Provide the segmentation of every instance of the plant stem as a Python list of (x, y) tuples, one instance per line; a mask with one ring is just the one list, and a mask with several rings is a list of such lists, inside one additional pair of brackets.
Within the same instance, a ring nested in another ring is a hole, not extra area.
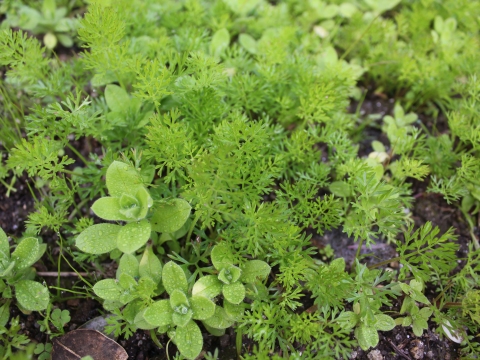
[(87, 160), (69, 143), (66, 144), (66, 146), (83, 162), (87, 167), (89, 163)]
[(383, 261), (379, 263), (372, 265), (368, 267), (369, 270), (374, 269), (381, 266), (389, 264), (391, 262), (397, 261), (401, 260), (401, 257), (395, 257)]
[(161, 349), (163, 349), (163, 346), (158, 339), (157, 335), (156, 337), (155, 329), (151, 329), (153, 330), (150, 330), (150, 335), (153, 341), (157, 346), (158, 347)]
[(344, 60), (344, 59), (355, 47), (359, 42), (365, 35), (369, 30), (375, 21), (380, 15), (381, 14), (379, 14), (375, 16), (375, 17), (370, 23), (364, 31), (360, 36), (343, 54), (340, 58), (340, 60)]

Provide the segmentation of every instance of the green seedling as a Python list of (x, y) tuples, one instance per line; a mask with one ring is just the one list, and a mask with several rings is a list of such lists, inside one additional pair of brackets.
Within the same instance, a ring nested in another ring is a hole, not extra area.
[(181, 228), (188, 218), (191, 209), (189, 204), (181, 199), (174, 199), (170, 201), (158, 201), (155, 207), (151, 197), (144, 185), (140, 173), (132, 166), (115, 160), (108, 168), (106, 176), (106, 183), (110, 196), (101, 198), (93, 204), (92, 209), (96, 215), (106, 220), (126, 221), (124, 226), (107, 223), (94, 225), (87, 228), (77, 237), (76, 242), (77, 247), (85, 252), (93, 254), (103, 254), (117, 249), (124, 253), (132, 254), (143, 246), (150, 239), (151, 231), (168, 232), (173, 232)]
[(193, 320), (206, 320), (215, 315), (216, 305), (211, 300), (204, 296), (188, 294), (188, 287), (187, 278), (182, 268), (171, 261), (165, 264), (162, 273), (162, 282), (165, 289), (169, 296), (169, 300), (160, 300), (155, 302), (136, 316), (135, 321), (143, 328), (153, 328), (157, 327), (159, 332), (168, 332), (168, 335), (177, 346), (181, 354), (189, 359), (194, 359), (199, 355), (203, 345), (203, 340), (200, 329)]
[(78, 20), (67, 16), (68, 10), (66, 7), (57, 7), (55, 0), (42, 0), (41, 12), (27, 5), (20, 5), (12, 9), (15, 13), (7, 13), (8, 21), (12, 27), (18, 27), (24, 30), (30, 31), (34, 34), (44, 34), (43, 39), (45, 46), (49, 49), (54, 49), (59, 42), (66, 47), (72, 47), (74, 43), (73, 36), (76, 31)]
[(43, 310), (47, 308), (50, 299), (47, 287), (39, 283), (32, 280), (35, 276), (35, 271), (31, 266), (42, 257), (46, 249), (46, 244), (40, 244), (37, 238), (32, 237), (28, 237), (21, 240), (13, 252), (10, 255), (10, 247), (8, 239), (4, 231), (0, 228), (0, 290), (4, 299), (8, 299), (15, 298), (20, 309), (26, 312)]
[(344, 311), (339, 317), (337, 321), (342, 324), (342, 328), (355, 328), (354, 334), (357, 339), (360, 346), (363, 350), (366, 350), (377, 345), (379, 341), (378, 331), (391, 331), (395, 326), (395, 320), (391, 317), (385, 314), (378, 313), (376, 314), (370, 313), (365, 316), (361, 316), (361, 306), (358, 302), (353, 305), (354, 311)]

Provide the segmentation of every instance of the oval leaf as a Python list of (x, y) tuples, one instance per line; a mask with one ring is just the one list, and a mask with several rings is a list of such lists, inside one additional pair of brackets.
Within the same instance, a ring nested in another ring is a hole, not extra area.
[(110, 195), (114, 197), (119, 197), (123, 194), (128, 194), (132, 196), (135, 196), (140, 186), (142, 186), (142, 178), (138, 173), (131, 165), (118, 161), (113, 161), (111, 165), (108, 168), (106, 174), (106, 185)]
[(144, 313), (146, 312), (147, 308), (146, 308), (141, 311), (137, 313), (134, 319), (134, 323), (137, 328), (144, 330), (149, 330), (153, 329), (157, 327), (156, 325), (153, 325), (146, 321), (144, 317)]
[(128, 112), (131, 100), (127, 92), (121, 87), (116, 85), (111, 84), (106, 86), (105, 91), (105, 99), (108, 106), (110, 110), (117, 112)]
[(168, 233), (172, 233), (180, 229), (188, 219), (191, 211), (191, 206), (187, 201), (177, 198), (165, 203), (156, 204), (155, 210), (151, 219), (152, 227), (153, 231)]
[(230, 40), (230, 35), (228, 30), (224, 28), (221, 29), (217, 31), (216, 31), (212, 38), (210, 45), (210, 53), (211, 55), (216, 57), (220, 56), (223, 51), (229, 46)]
[(49, 303), (49, 293), (47, 288), (41, 284), (37, 282), (29, 280), (21, 280), (14, 285), (15, 288), (16, 298), (19, 304), (25, 309), (31, 311), (40, 311), (46, 309)]
[(143, 314), (143, 318), (150, 324), (157, 326), (157, 327), (162, 326), (166, 326), (172, 323), (172, 317), (173, 311), (170, 304), (169, 300), (161, 300), (154, 303), (147, 308)]
[(232, 304), (227, 301), (224, 301), (224, 309), (227, 316), (234, 321), (240, 321), (242, 317), (244, 312), (244, 308), (243, 305), (238, 305)]
[(224, 242), (214, 246), (211, 253), (211, 257), (212, 263), (217, 270), (221, 270), (226, 267), (233, 265), (234, 259), (233, 255), (230, 250), (228, 246)]
[(209, 318), (214, 315), (216, 305), (209, 299), (202, 296), (192, 296), (190, 299), (190, 305), (193, 312), (193, 318), (197, 320), (204, 320)]
[(375, 325), (375, 329), (383, 331), (389, 331), (393, 329), (396, 326), (395, 321), (393, 318), (387, 315), (383, 314), (379, 314), (375, 315), (375, 317), (376, 321)]
[(129, 275), (134, 278), (138, 276), (139, 274), (139, 263), (137, 259), (134, 255), (130, 254), (124, 254), (121, 258), (119, 262), (119, 265), (116, 272), (116, 278), (119, 279), (122, 274), (126, 274)]
[(26, 268), (32, 265), (37, 259), (37, 255), (40, 248), (37, 238), (30, 237), (22, 240), (18, 245), (13, 253), (12, 252), (11, 258), (15, 263), (14, 270), (21, 270)]
[(243, 48), (252, 54), (256, 54), (257, 52), (257, 43), (255, 39), (251, 36), (247, 34), (243, 33), (239, 35), (239, 42)]
[(93, 290), (97, 296), (105, 300), (110, 300), (114, 301), (116, 300), (118, 301), (122, 293), (122, 289), (116, 280), (112, 279), (105, 279), (99, 281), (94, 285)]
[(150, 237), (151, 232), (151, 228), (150, 224), (147, 220), (143, 220), (139, 222), (130, 223), (121, 228), (118, 234), (117, 241), (117, 245), (118, 249), (125, 253), (133, 253), (141, 247), (147, 242)]
[(157, 285), (161, 279), (162, 269), (162, 265), (158, 257), (154, 254), (151, 246), (147, 246), (144, 252), (139, 265), (139, 273), (141, 277), (145, 276), (150, 277)]
[(186, 275), (181, 267), (172, 261), (169, 261), (164, 267), (162, 273), (162, 279), (164, 287), (168, 294), (172, 294), (175, 290), (179, 290), (184, 293), (187, 293), (188, 287)]
[(192, 295), (203, 296), (211, 299), (215, 297), (221, 293), (222, 289), (222, 284), (215, 275), (208, 275), (200, 278), (194, 285), (192, 291)]
[(240, 304), (243, 300), (245, 297), (245, 288), (243, 284), (239, 282), (234, 282), (236, 283), (222, 285), (224, 286), (223, 287), (222, 293), (227, 301), (233, 304)]
[(98, 224), (89, 227), (76, 237), (76, 245), (81, 251), (92, 254), (103, 254), (111, 251), (117, 247), (117, 237), (122, 227), (114, 224)]
[(233, 325), (234, 321), (225, 311), (222, 307), (218, 306), (215, 307), (215, 312), (213, 316), (203, 321), (204, 323), (213, 328), (220, 329), (225, 329)]
[(362, 325), (359, 327), (355, 328), (355, 329), (354, 333), (358, 341), (360, 346), (363, 350), (367, 350), (371, 347), (375, 347), (378, 343), (379, 339), (378, 333), (376, 329), (372, 327), (369, 327)]
[(198, 326), (194, 321), (191, 321), (183, 327), (177, 327), (175, 334), (175, 342), (180, 353), (188, 359), (195, 359), (200, 353), (202, 349), (203, 345), (203, 338), (200, 330)]
[(259, 260), (253, 260), (246, 262), (242, 269), (242, 273), (240, 277), (240, 280), (245, 283), (254, 283), (259, 279), (263, 280), (268, 276), (271, 270), (270, 266), (266, 262)]
[(120, 213), (121, 207), (119, 202), (119, 198), (113, 197), (102, 197), (93, 204), (91, 208), (94, 213), (99, 217), (105, 220), (116, 221), (129, 221), (133, 220)]
[(0, 227), (0, 260), (9, 260), (10, 258), (10, 251), (8, 238), (5, 232)]

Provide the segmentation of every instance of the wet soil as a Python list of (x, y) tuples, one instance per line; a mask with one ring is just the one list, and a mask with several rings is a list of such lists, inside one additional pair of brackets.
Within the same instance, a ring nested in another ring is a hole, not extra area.
[[(364, 351), (359, 348), (353, 350), (351, 359), (361, 360), (394, 359), (458, 359), (459, 346), (446, 338), (440, 338), (435, 332), (434, 323), (421, 337), (415, 336), (410, 328), (396, 327), (390, 332), (380, 332), (380, 342), (376, 348)], [(441, 196), (426, 192), (427, 184), (413, 181), (412, 185), (414, 200), (411, 215), (414, 222), (417, 227), (430, 220), (434, 226), (439, 226), (442, 233), (454, 226), (459, 246), (458, 258), (465, 257), (470, 239), (468, 227), (457, 208), (446, 203)], [(23, 231), (27, 215), (34, 210), (34, 201), (27, 185), (27, 177), (17, 179), (15, 185), (16, 191), (7, 196), (7, 189), (0, 183), (0, 225), (9, 236), (20, 237)], [(152, 340), (148, 331), (139, 330), (128, 339), (119, 338), (118, 343), (125, 348), (131, 360), (156, 359), (166, 359), (166, 348), (159, 349)], [(68, 299), (54, 304), (62, 309), (69, 309), (72, 320), (66, 325), (65, 332), (77, 329), (88, 321), (105, 313), (101, 304), (92, 299)], [(320, 248), (330, 245), (333, 249), (336, 257), (343, 257), (350, 266), (354, 260), (358, 245), (340, 229), (334, 229), (322, 235), (312, 234), (312, 244)], [(218, 348), (219, 359), (236, 359), (236, 337), (233, 329), (229, 329), (223, 337), (214, 337), (204, 331), (204, 354), (208, 352), (213, 353)], [(19, 316), (22, 328), (21, 332), (37, 343), (48, 341), (46, 334), (40, 331), (37, 321), (43, 318), (37, 313), (24, 315), (13, 305), (11, 311), (11, 318)], [(381, 239), (371, 248), (362, 248), (363, 261), (370, 265), (396, 256), (395, 248)], [(392, 101), (373, 97), (362, 103), (360, 108), (363, 115), (379, 112), (383, 114), (391, 112), (393, 105)], [(379, 128), (369, 126), (364, 129), (360, 146), (360, 154), (367, 155), (371, 151), (370, 144), (372, 140), (380, 139), (386, 144)], [(90, 141), (81, 140), (74, 143), (83, 156), (87, 156), (90, 151), (98, 151)], [(46, 258), (37, 270), (44, 271), (57, 271), (52, 263)], [(242, 353), (252, 349), (252, 341), (243, 337)], [(62, 279), (65, 286), (77, 284), (77, 279)], [(168, 348), (171, 359), (174, 355), (177, 349), (171, 343)], [(159, 336), (160, 344), (167, 344), (167, 336)], [(397, 301), (391, 310), (398, 310), (401, 303)], [(304, 309), (310, 308), (311, 304), (304, 303)], [(426, 289), (430, 293), (434, 294), (434, 289)], [(390, 267), (398, 267), (398, 264), (392, 263)], [(440, 129), (443, 124), (435, 122)], [(52, 280), (47, 278), (47, 283), (52, 284)]]

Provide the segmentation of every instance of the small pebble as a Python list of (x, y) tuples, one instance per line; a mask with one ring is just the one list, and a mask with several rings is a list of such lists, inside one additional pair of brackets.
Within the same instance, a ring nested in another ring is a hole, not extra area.
[(425, 358), (424, 357), (424, 343), (418, 339), (414, 339), (410, 344), (411, 347), (409, 351), (412, 357), (417, 360)]
[(380, 351), (381, 350), (372, 350), (367, 356), (369, 360), (383, 360), (384, 358)]

